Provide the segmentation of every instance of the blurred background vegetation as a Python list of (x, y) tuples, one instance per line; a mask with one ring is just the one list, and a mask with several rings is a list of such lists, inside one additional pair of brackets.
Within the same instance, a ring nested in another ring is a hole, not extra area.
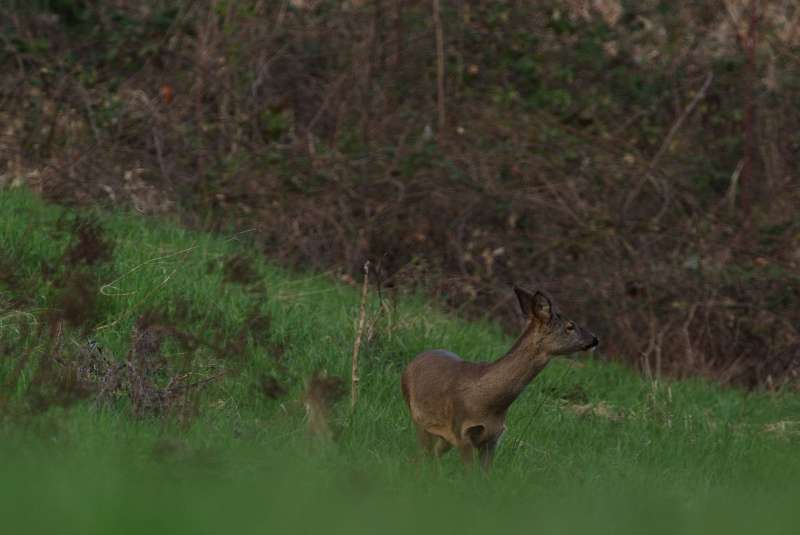
[(800, 5), (790, 0), (706, 0), (695, 2), (596, 0), (202, 0), (4, 0), (0, 6), (0, 186), (25, 185), (57, 203), (132, 207), (143, 214), (168, 214), (197, 229), (252, 229), (262, 253), (287, 265), (324, 271), (353, 284), (366, 258), (372, 260), (382, 292), (425, 291), (469, 317), (498, 316), (516, 330), (510, 283), (544, 288), (600, 334), (606, 357), (623, 360), (648, 375), (703, 375), (727, 384), (775, 387), (794, 380), (800, 367), (800, 186), (796, 172), (800, 164)]

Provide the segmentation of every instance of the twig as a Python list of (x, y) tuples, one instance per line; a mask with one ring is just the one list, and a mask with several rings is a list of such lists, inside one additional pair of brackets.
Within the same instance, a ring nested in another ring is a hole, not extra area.
[(445, 128), (446, 119), (445, 112), (444, 63), (444, 44), (443, 31), (440, 16), (440, 4), (439, 0), (433, 0), (433, 23), (435, 31), (436, 40), (437, 66), (437, 99), (438, 121), (438, 133), (440, 137), (443, 133)]
[(758, 0), (750, 0), (750, 12), (745, 51), (747, 58), (747, 68), (745, 76), (745, 113), (743, 118), (744, 150), (744, 163), (740, 179), (740, 197), (741, 207), (745, 217), (745, 225), (749, 227), (749, 221), (752, 204), (752, 193), (753, 189), (752, 182), (753, 154), (755, 146), (755, 133), (754, 126), (756, 110), (755, 105), (755, 79), (757, 75), (757, 65), (756, 50), (758, 42), (758, 26), (760, 17), (758, 11)]
[(109, 292), (109, 289), (116, 289), (115, 284), (124, 278), (145, 266), (159, 261), (164, 260), (180, 255), (188, 253), (199, 247), (195, 245), (188, 248), (147, 260), (137, 265), (124, 274), (112, 281), (104, 284), (100, 288), (100, 294), (107, 296), (118, 296), (131, 295), (136, 292), (116, 293)]
[(257, 230), (254, 226), (254, 228), (245, 229), (234, 234), (226, 239), (225, 242), (226, 243), (230, 241), (238, 241), (238, 237), (245, 234), (257, 231)]
[(736, 201), (740, 175), (745, 165), (745, 159), (740, 160), (731, 176), (729, 189), (726, 195), (729, 210), (732, 214), (735, 211)]
[(700, 88), (675, 122), (670, 129), (662, 144), (657, 152), (650, 162), (648, 167), (651, 169), (655, 167), (663, 155), (668, 149), (675, 135), (687, 118), (698, 104), (704, 97), (713, 79), (713, 72), (709, 72)]
[(626, 200), (622, 213), (626, 214), (630, 205), (639, 194), (645, 182), (654, 180), (651, 174), (671, 144), (674, 137), (685, 121), (699, 103), (704, 97), (713, 80), (713, 72), (709, 72), (705, 79), (703, 84), (686, 107), (681, 114), (673, 124), (663, 141), (659, 149), (650, 161), (643, 177), (631, 191)]
[[(100, 288), (99, 293), (105, 296), (114, 297), (121, 297), (135, 295), (137, 291), (122, 292), (124, 291), (108, 291), (111, 290), (118, 290), (115, 284), (124, 278), (146, 265), (179, 255), (189, 253), (199, 247), (196, 245), (179, 251), (148, 260), (136, 266), (110, 283), (103, 284)], [(156, 291), (165, 286), (178, 271), (180, 267), (176, 267), (168, 274), (164, 278), (159, 284), (145, 293), (135, 304), (120, 315), (114, 320), (99, 326), (94, 330), (97, 332), (112, 327), (122, 320), (130, 315), (142, 303)]]
[(683, 323), (682, 330), (685, 340), (687, 353), (686, 358), (689, 363), (690, 368), (693, 372), (695, 368), (695, 352), (692, 343), (692, 336), (690, 332), (690, 328), (692, 321), (693, 321), (699, 304), (697, 303), (693, 303), (690, 308), (685, 322)]
[(194, 382), (181, 385), (177, 388), (182, 388), (186, 390), (203, 386), (216, 380), (222, 377), (226, 374), (226, 370), (224, 370), (214, 375)]
[(359, 373), (358, 364), (358, 358), (365, 324), (366, 306), (366, 301), (368, 288), (369, 260), (367, 260), (363, 266), (364, 274), (358, 324), (354, 345), (352, 358), (351, 381), (351, 409), (354, 408), (358, 398)]
[(746, 40), (746, 35), (740, 24), (740, 15), (732, 4), (731, 0), (724, 0), (723, 3), (730, 22), (733, 29), (736, 34), (739, 44), (744, 48), (744, 44)]

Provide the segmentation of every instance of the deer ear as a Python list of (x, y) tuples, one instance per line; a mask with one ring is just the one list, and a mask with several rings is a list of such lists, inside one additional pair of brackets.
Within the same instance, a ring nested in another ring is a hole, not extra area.
[(515, 286), (514, 290), (517, 296), (523, 314), (531, 319), (535, 319), (542, 323), (548, 323), (552, 318), (552, 304), (549, 298), (543, 293), (538, 291), (533, 295), (521, 288)]
[(520, 287), (514, 286), (514, 291), (517, 297), (522, 313), (527, 317), (533, 317), (535, 310), (535, 296)]
[(542, 323), (547, 323), (551, 321), (552, 317), (552, 304), (549, 298), (543, 293), (537, 290), (532, 299), (533, 300), (531, 317), (534, 317)]

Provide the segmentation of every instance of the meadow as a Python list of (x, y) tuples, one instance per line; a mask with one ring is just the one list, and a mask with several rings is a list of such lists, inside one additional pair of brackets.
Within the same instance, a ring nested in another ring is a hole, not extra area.
[[(601, 355), (555, 360), (511, 408), (508, 426), (491, 475), (464, 471), (454, 453), (438, 463), (419, 459), (414, 434), (399, 391), (399, 377), (404, 364), (425, 348), (447, 348), (469, 359), (484, 360), (501, 355), (513, 341), (491, 319), (465, 323), (422, 297), (370, 286), (360, 357), (361, 378), (358, 403), (350, 409), (350, 368), (360, 303), (360, 282), (337, 278), (334, 273), (296, 273), (269, 264), (269, 251), (256, 250), (249, 232), (208, 234), (186, 231), (175, 222), (126, 212), (70, 209), (47, 204), (19, 189), (0, 191), (0, 513), (3, 533), (110, 533), (333, 532), (354, 533), (463, 532), (738, 533), (790, 533), (800, 517), (796, 504), (800, 494), (800, 397), (794, 392), (747, 392), (718, 386), (699, 378), (683, 381), (641, 376)], [(159, 332), (159, 342), (146, 349), (147, 332)], [(101, 382), (120, 369), (115, 387)]]

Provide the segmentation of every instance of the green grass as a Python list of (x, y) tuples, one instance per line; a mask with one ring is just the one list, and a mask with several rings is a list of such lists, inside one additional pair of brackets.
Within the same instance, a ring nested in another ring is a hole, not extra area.
[[(122, 359), (129, 349), (132, 325), (141, 314), (157, 311), (202, 341), (190, 369), (200, 378), (224, 371), (223, 377), (194, 394), (197, 416), (133, 418), (124, 399), (98, 410), (91, 401), (37, 411), (27, 398), (38, 360), (32, 358), (19, 379), (0, 418), (0, 521), (4, 533), (126, 533), (314, 532), (329, 530), (353, 533), (443, 531), (489, 532), (508, 531), (640, 533), (791, 532), (800, 495), (797, 433), (765, 431), (771, 423), (797, 421), (800, 399), (796, 394), (745, 393), (716, 387), (699, 380), (652, 383), (619, 366), (594, 360), (554, 361), (513, 406), (491, 478), (463, 472), (454, 453), (439, 464), (415, 462), (416, 446), (399, 390), (399, 375), (405, 363), (424, 348), (444, 347), (473, 360), (500, 355), (512, 341), (490, 322), (467, 323), (451, 317), (420, 297), (406, 296), (384, 309), (373, 294), (368, 310), (374, 333), (362, 348), (362, 389), (359, 403), (352, 414), (345, 398), (331, 414), (336, 440), (322, 445), (309, 438), (300, 397), (305, 380), (316, 370), (348, 378), (360, 291), (322, 274), (291, 273), (265, 263), (248, 234), (217, 236), (188, 232), (168, 222), (127, 214), (94, 212), (113, 248), (113, 258), (92, 267), (67, 267), (64, 258), (72, 239), (68, 229), (76, 213), (47, 205), (22, 190), (0, 191), (0, 330), (0, 385), (6, 385), (18, 356), (28, 349), (42, 355), (48, 343), (24, 330), (45, 324), (65, 290), (52, 273), (79, 271), (92, 274), (101, 289), (90, 324), (66, 328), (63, 344), (73, 349), (94, 338), (106, 351)], [(259, 283), (246, 285), (225, 281), (225, 266), (233, 257), (251, 256)], [(289, 391), (277, 400), (264, 396), (257, 385), (265, 374), (277, 378)], [(246, 328), (243, 346), (232, 343), (253, 314), (269, 318), (268, 324)], [(179, 363), (186, 351), (174, 343), (166, 346), (167, 359)], [(608, 408), (577, 415), (576, 404)], [(219, 355), (220, 346), (238, 354)]]

